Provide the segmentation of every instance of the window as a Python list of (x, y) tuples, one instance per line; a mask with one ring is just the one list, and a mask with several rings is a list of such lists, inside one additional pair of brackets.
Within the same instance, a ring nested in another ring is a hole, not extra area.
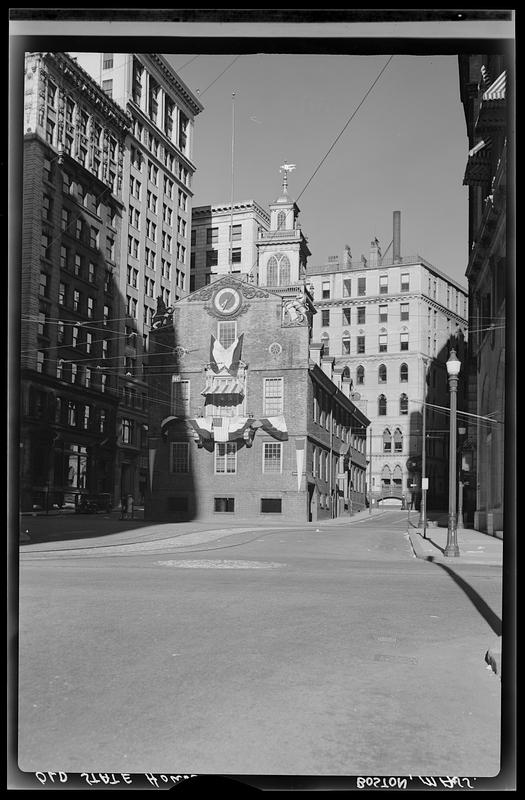
[(392, 449), (392, 437), (389, 429), (385, 429), (382, 439), (383, 443), (383, 453), (391, 453)]
[(179, 375), (172, 375), (171, 394), (171, 413), (178, 416), (188, 416), (190, 412), (190, 380), (181, 380)]
[(408, 397), (407, 395), (403, 393), (400, 397), (399, 406), (399, 413), (402, 415), (407, 415), (408, 413)]
[(410, 277), (409, 273), (402, 273), (400, 277), (400, 291), (403, 292), (408, 292), (409, 290)]
[(185, 192), (180, 189), (178, 191), (178, 204), (180, 209), (186, 211), (187, 209), (187, 200), (188, 198)]
[(173, 191), (174, 185), (173, 181), (172, 181), (165, 176), (164, 179), (164, 193), (167, 197), (171, 199), (173, 196)]
[(113, 53), (103, 53), (103, 69), (109, 69), (113, 67)]
[(388, 338), (387, 334), (379, 334), (378, 340), (379, 342), (379, 352), (387, 352), (387, 344)]
[(85, 345), (86, 353), (91, 353), (92, 349), (93, 336), (91, 332), (86, 332), (85, 337)]
[(359, 277), (358, 280), (358, 296), (362, 296), (366, 295), (366, 278), (364, 277)]
[(331, 282), (327, 281), (326, 282), (322, 282), (322, 299), (326, 299), (330, 298), (330, 283)]
[(378, 415), (386, 415), (387, 413), (387, 401), (385, 396), (384, 395), (380, 395), (378, 399)]
[(408, 382), (408, 366), (406, 363), (402, 363), (400, 367), (400, 382)]
[(107, 79), (102, 81), (102, 89), (111, 99), (112, 95), (113, 85), (113, 80), (109, 79)]
[(88, 296), (87, 301), (87, 317), (91, 319), (94, 317), (95, 307), (95, 300), (92, 296)]
[(237, 470), (237, 442), (217, 442), (215, 445), (215, 474), (236, 474)]
[(162, 248), (168, 252), (172, 253), (172, 237), (165, 232), (163, 230), (162, 237)]
[(88, 461), (87, 448), (83, 446), (71, 444), (68, 456), (68, 463), (67, 482), (70, 487), (79, 489), (86, 488), (87, 480), (87, 473)]
[(74, 385), (77, 381), (78, 369), (78, 365), (75, 363), (71, 363), (70, 366), (70, 382)]
[(40, 373), (44, 372), (45, 357), (45, 353), (42, 351), (37, 351), (37, 357), (36, 370), (39, 374)]
[(284, 211), (280, 211), (277, 216), (277, 229), (280, 230), (284, 229), (286, 226), (286, 214)]
[(134, 420), (127, 418), (122, 418), (122, 440), (123, 444), (132, 444), (133, 440), (134, 426)]
[(378, 382), (381, 383), (386, 383), (387, 381), (387, 369), (386, 365), (382, 364), (381, 364), (378, 369)]
[(52, 145), (54, 140), (55, 122), (48, 118), (46, 121), (46, 141)]
[(47, 101), (50, 106), (55, 107), (55, 102), (57, 87), (49, 80), (47, 88)]
[(290, 281), (290, 261), (286, 255), (278, 253), (276, 256), (271, 256), (267, 264), (267, 285), (287, 285)]
[(365, 371), (364, 366), (360, 365), (357, 367), (356, 374), (356, 383), (359, 385), (364, 385), (365, 375)]
[(73, 295), (73, 310), (78, 312), (80, 310), (81, 296), (79, 291), (78, 290), (74, 290)]
[(170, 225), (172, 224), (173, 212), (172, 210), (167, 204), (163, 203), (163, 220), (166, 224)]
[(360, 354), (364, 354), (365, 352), (365, 336), (361, 336), (363, 335), (357, 337), (357, 353)]
[(350, 335), (346, 330), (343, 334), (342, 339), (342, 354), (350, 354)]
[(136, 198), (136, 199), (140, 199), (141, 193), (141, 184), (134, 176), (130, 176), (130, 194)]
[(384, 323), (388, 321), (388, 306), (386, 305), (380, 305), (379, 308), (379, 322)]
[(115, 241), (113, 237), (107, 236), (106, 239), (106, 258), (111, 261), (115, 261)]
[(379, 276), (379, 293), (382, 294), (387, 294), (388, 292), (388, 275), (381, 275), (383, 276)]
[(385, 465), (382, 470), (381, 475), (381, 484), (385, 487), (389, 487), (391, 483), (391, 471), (389, 466)]
[(218, 322), (218, 333), (217, 337), (220, 343), (224, 348), (228, 348), (235, 340), (237, 335), (236, 330), (236, 322), (231, 321), (225, 322)]
[(282, 498), (261, 498), (261, 513), (282, 513)]
[(342, 324), (345, 325), (350, 325), (351, 323), (351, 309), (349, 308), (343, 308), (342, 311)]
[(139, 241), (132, 236), (128, 236), (128, 253), (134, 257), (134, 258), (138, 258), (139, 246)]
[(41, 257), (45, 259), (50, 259), (50, 251), (51, 237), (46, 233), (41, 233)]
[(283, 413), (283, 379), (281, 376), (276, 378), (264, 378), (263, 414), (267, 416), (275, 416)]
[(189, 473), (189, 442), (171, 442), (170, 453), (170, 472), (175, 473)]
[(90, 236), (89, 243), (92, 248), (98, 248), (99, 244), (99, 233), (97, 229), (93, 227), (90, 227)]
[(400, 347), (401, 351), (407, 351), (409, 348), (409, 336), (408, 332), (402, 332), (400, 335)]
[(83, 423), (83, 427), (86, 431), (87, 430), (89, 429), (91, 410), (91, 406), (89, 405), (85, 405), (84, 408)]
[(230, 227), (230, 241), (241, 241), (242, 235), (242, 224), (237, 224)]
[(408, 321), (409, 319), (409, 304), (407, 303), (401, 303), (400, 310), (400, 319), (403, 321)]
[(157, 240), (156, 239), (156, 234), (157, 226), (152, 220), (148, 219), (146, 221), (146, 233), (147, 237), (153, 241)]
[(350, 297), (351, 295), (351, 279), (343, 279), (343, 297)]
[(79, 328), (73, 325), (72, 330), (72, 337), (71, 346), (73, 347), (77, 347), (79, 338)]
[(233, 248), (231, 252), (232, 258), (232, 264), (242, 263), (241, 262), (241, 248)]
[(157, 185), (158, 179), (158, 167), (153, 164), (152, 162), (148, 162), (148, 177), (149, 181), (155, 185)]
[(177, 259), (182, 263), (186, 262), (185, 261), (186, 255), (186, 248), (181, 243), (177, 243)]
[(321, 343), (323, 347), (323, 351), (322, 351), (324, 356), (328, 356), (330, 352), (330, 342), (329, 337), (327, 333), (323, 333), (321, 337)]
[(394, 452), (398, 453), (402, 453), (403, 449), (403, 436), (401, 431), (398, 427), (394, 433)]
[(234, 512), (234, 506), (235, 502), (234, 498), (228, 497), (214, 497), (214, 512), (227, 512), (231, 513)]
[(282, 443), (267, 442), (263, 442), (263, 473), (280, 473), (282, 469), (281, 463), (282, 459)]
[(330, 325), (330, 310), (324, 309), (323, 309), (321, 313), (321, 326), (326, 327)]
[[(67, 285), (62, 282), (59, 283), (58, 304), (62, 306), (66, 304), (66, 297)], [(43, 274), (42, 272), (41, 275)]]
[[(49, 276), (44, 272), (40, 272), (39, 295), (42, 297), (48, 297), (48, 290)], [(61, 286), (64, 284), (60, 284)]]

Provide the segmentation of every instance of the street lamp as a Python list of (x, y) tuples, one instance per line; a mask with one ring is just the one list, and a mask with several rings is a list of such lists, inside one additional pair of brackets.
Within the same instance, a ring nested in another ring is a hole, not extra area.
[(449, 502), (447, 540), (444, 556), (456, 557), (460, 555), (457, 539), (456, 518), (456, 461), (457, 455), (456, 450), (457, 446), (456, 439), (457, 392), (458, 378), (461, 367), (461, 364), (453, 348), (446, 363), (450, 390), (450, 431), (449, 454)]

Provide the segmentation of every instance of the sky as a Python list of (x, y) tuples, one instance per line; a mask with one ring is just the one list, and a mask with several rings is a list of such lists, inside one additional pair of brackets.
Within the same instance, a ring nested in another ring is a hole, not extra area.
[(345, 55), (261, 53), (239, 55), (234, 53), (215, 55), (168, 54), (164, 56), (205, 107), (196, 118), (193, 159), (197, 169), (194, 179), (194, 206), (230, 202), (232, 194), (232, 129), (234, 134), (233, 179), (233, 202), (254, 200), (265, 208), (279, 196), (281, 187), (280, 164), (293, 163), (297, 168), (289, 174), (289, 194), (300, 206), (300, 221), (311, 251), (310, 265), (326, 263), (330, 255), (342, 255), (346, 244), (350, 245), (353, 261), (369, 255), (370, 241), (377, 237), (384, 253), (392, 239), (394, 210), (401, 211), (401, 255), (419, 255), (464, 286), (468, 254), (468, 189), (462, 185), (468, 150), (466, 126), (459, 94), (458, 56), (396, 54), (388, 64), (389, 54)]

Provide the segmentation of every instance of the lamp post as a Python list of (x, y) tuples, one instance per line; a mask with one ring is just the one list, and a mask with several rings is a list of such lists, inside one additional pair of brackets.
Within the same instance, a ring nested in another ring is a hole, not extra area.
[(449, 454), (449, 500), (447, 541), (444, 556), (455, 557), (460, 555), (457, 539), (456, 516), (456, 474), (457, 446), (456, 439), (457, 393), (458, 377), (461, 368), (461, 364), (453, 348), (446, 363), (450, 390), (450, 431)]

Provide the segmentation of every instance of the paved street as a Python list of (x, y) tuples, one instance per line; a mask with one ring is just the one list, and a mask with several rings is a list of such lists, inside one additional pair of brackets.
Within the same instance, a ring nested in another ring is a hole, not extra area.
[(284, 529), (248, 525), (234, 529), (192, 524), (185, 535), (174, 536), (160, 525), (154, 537), (146, 526), (96, 539), (95, 533), (70, 542), (58, 541), (22, 547), (20, 567), (19, 767), (24, 770), (301, 775), (442, 775), (495, 776), (499, 771), (499, 680), (483, 661), (501, 615), (501, 569), (488, 564), (465, 564), (449, 567), (415, 558), (407, 531), (406, 513), (392, 510), (348, 524), (313, 524)]

